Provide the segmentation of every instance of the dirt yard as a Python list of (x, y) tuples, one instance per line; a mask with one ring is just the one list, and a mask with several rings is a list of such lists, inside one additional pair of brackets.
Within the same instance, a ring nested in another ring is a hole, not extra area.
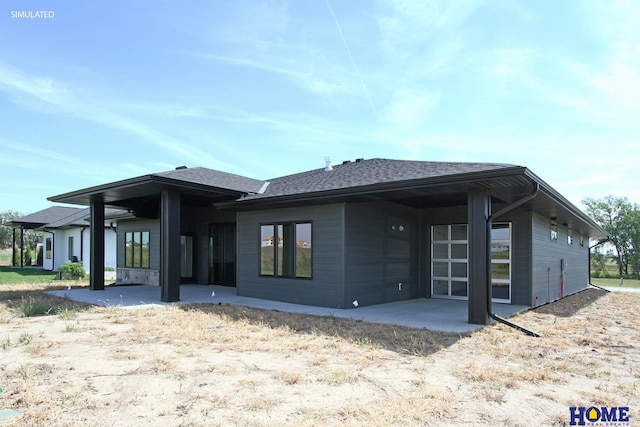
[[(569, 424), (569, 406), (630, 406), (631, 426), (640, 424), (640, 294), (605, 294), (595, 290), (511, 319), (544, 335), (537, 339), (502, 325), (492, 326), (466, 336), (439, 333), (328, 317), (324, 318), (215, 305), (130, 310), (86, 306), (32, 292), (34, 285), (10, 285), (0, 288), (0, 408), (20, 411), (23, 415), (10, 421), (11, 426), (282, 426), (506, 425), (510, 426), (561, 425)], [(47, 315), (23, 318), (28, 303), (51, 307)]]

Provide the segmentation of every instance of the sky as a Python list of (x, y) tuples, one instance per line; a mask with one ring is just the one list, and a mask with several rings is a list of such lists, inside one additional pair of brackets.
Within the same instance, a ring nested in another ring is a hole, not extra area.
[(1, 0), (0, 11), (0, 211), (13, 210), (28, 214), (53, 205), (46, 197), (182, 166), (203, 166), (262, 180), (323, 167), (326, 155), (336, 163), (363, 158), (510, 163), (525, 166), (579, 207), (585, 197), (623, 196), (640, 203), (640, 37), (640, 1), (383, 0), (195, 1), (81, 0)]

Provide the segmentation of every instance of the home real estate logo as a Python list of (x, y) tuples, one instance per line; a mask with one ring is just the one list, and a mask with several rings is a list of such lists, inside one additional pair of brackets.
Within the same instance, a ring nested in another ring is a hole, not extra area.
[(597, 407), (593, 406), (589, 407), (572, 407), (569, 408), (570, 412), (570, 421), (569, 425), (574, 426), (596, 425), (609, 426), (625, 426), (629, 425), (629, 407)]

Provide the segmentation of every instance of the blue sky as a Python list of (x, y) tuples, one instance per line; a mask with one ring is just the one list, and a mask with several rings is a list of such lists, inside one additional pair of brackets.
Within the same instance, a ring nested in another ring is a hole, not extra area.
[[(623, 196), (640, 203), (640, 181), (637, 169), (640, 153), (640, 5), (639, 1), (375, 1), (343, 0), (237, 1), (5, 0), (0, 3), (0, 212), (9, 209), (29, 213), (51, 206), (48, 196), (185, 165), (202, 166), (262, 179), (323, 167), (325, 155), (337, 162), (362, 157), (446, 161), (503, 162), (526, 166), (576, 204), (586, 197)], [(52, 19), (12, 18), (12, 11), (53, 10)]]

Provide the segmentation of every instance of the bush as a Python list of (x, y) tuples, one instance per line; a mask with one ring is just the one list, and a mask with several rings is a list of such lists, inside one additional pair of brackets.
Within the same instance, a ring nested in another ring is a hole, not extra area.
[(42, 246), (38, 246), (37, 249), (36, 261), (36, 265), (42, 267), (43, 265), (43, 248)]
[(84, 278), (86, 273), (82, 264), (80, 263), (69, 262), (65, 262), (58, 270), (59, 278), (64, 280), (69, 279), (80, 279)]
[(15, 248), (13, 252), (13, 266), (16, 267), (20, 266), (20, 250), (19, 248)]
[(27, 247), (25, 251), (24, 256), (23, 263), (24, 261), (24, 266), (31, 266), (32, 262), (32, 254), (31, 249)]

